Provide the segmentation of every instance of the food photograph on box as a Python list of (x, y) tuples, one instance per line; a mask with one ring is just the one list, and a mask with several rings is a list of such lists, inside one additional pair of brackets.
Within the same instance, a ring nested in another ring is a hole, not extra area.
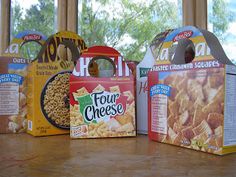
[(69, 100), (69, 78), (74, 66), (74, 63), (81, 54), (81, 53), (87, 49), (85, 43), (81, 37), (75, 33), (67, 31), (62, 31), (50, 36), (45, 42), (38, 54), (36, 58), (29, 64), (28, 69), (28, 89), (29, 91), (27, 97), (28, 106), (27, 125), (28, 123), (27, 133), (28, 133), (34, 136), (42, 136), (62, 134), (69, 134), (70, 121)]
[[(226, 56), (218, 40), (212, 33), (191, 26), (187, 26), (175, 30), (168, 34), (164, 41), (158, 57), (148, 76), (149, 131), (149, 135), (150, 139), (161, 142), (175, 145), (205, 152), (221, 155), (234, 152), (236, 148), (235, 129), (232, 122), (234, 109), (232, 109), (236, 104), (233, 99), (235, 93), (233, 91), (236, 87), (234, 83), (235, 75), (234, 67), (231, 62)], [(171, 53), (174, 54), (171, 59)]]
[(131, 72), (126, 63), (122, 61), (122, 57), (118, 51), (110, 47), (104, 46), (95, 46), (88, 48), (88, 51), (84, 52), (79, 59), (73, 72), (70, 79), (70, 134), (71, 138), (92, 138), (119, 137), (136, 136), (136, 129), (134, 89), (134, 77)]
[(0, 0), (0, 177), (56, 177), (60, 176), (99, 177), (201, 177), (236, 177), (236, 36), (236, 1), (228, 0), (71, 0)]
[(38, 47), (42, 45), (46, 39), (46, 38), (42, 33), (34, 31), (27, 30), (18, 33), (12, 40), (9, 45), (0, 58), (0, 118), (0, 133), (21, 133), (26, 132), (27, 128), (27, 88), (27, 81), (28, 65), (31, 61), (31, 57), (30, 59), (29, 56), (25, 55), (22, 49), (28, 44), (37, 43)]

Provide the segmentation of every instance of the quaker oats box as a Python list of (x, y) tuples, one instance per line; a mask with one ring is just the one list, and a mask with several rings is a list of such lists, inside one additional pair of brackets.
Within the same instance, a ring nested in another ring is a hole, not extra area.
[(148, 71), (152, 68), (155, 62), (155, 59), (157, 55), (158, 57), (160, 47), (161, 47), (164, 40), (168, 33), (172, 31), (173, 30), (166, 30), (166, 31), (159, 34), (155, 36), (147, 50), (147, 51), (142, 61), (137, 65), (136, 70), (136, 97), (137, 103), (136, 101), (137, 109), (137, 132), (140, 134), (148, 134), (148, 109), (147, 104), (148, 100), (148, 96), (147, 90), (148, 92), (147, 75)]
[[(23, 31), (16, 35), (15, 38), (11, 42), (9, 46), (4, 53), (0, 58), (0, 133), (18, 133), (25, 132), (27, 124), (26, 118), (27, 108), (26, 100), (27, 88), (26, 83), (27, 85), (27, 67), (30, 60), (24, 53), (24, 49), (26, 45), (28, 45), (33, 42), (37, 43), (39, 46), (45, 42), (45, 36), (41, 33), (33, 31)], [(35, 49), (38, 50), (37, 46)]]
[(134, 91), (134, 77), (119, 52), (112, 48), (104, 46), (92, 46), (79, 59), (70, 78), (70, 134), (71, 138), (94, 138), (117, 137), (127, 137), (136, 136), (135, 106)]
[(28, 88), (27, 101), (28, 105), (27, 124), (27, 132), (34, 136), (44, 136), (49, 135), (64, 134), (69, 133), (70, 124), (69, 107), (69, 78), (72, 71), (74, 67), (74, 61), (78, 59), (82, 52), (86, 50), (87, 48), (82, 38), (76, 34), (72, 32), (67, 31), (63, 31), (55, 34), (49, 37), (38, 54), (36, 59), (32, 61), (29, 65), (28, 70), (29, 70), (28, 77)]
[(161, 142), (196, 150), (221, 155), (231, 153), (236, 151), (236, 120), (234, 116), (236, 113), (236, 91), (236, 68), (225, 54), (217, 38), (210, 32), (190, 26), (186, 26), (175, 30), (168, 34), (160, 50), (160, 53), (156, 59), (154, 66), (148, 75), (148, 102), (149, 120), (148, 127), (150, 139)]

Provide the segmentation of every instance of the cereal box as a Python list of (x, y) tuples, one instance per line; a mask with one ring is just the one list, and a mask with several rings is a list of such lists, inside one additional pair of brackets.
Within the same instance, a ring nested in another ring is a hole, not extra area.
[(31, 59), (24, 57), (23, 51), (22, 49), (27, 45), (33, 42), (38, 43), (39, 47), (45, 42), (46, 38), (43, 34), (33, 31), (23, 31), (15, 36), (15, 37), (11, 42), (9, 46), (3, 55), (0, 59), (0, 133), (18, 133), (26, 131), (26, 115), (27, 111), (26, 98), (27, 89), (26, 85), (27, 79), (26, 80), (27, 72), (27, 66)]
[(236, 68), (225, 54), (217, 38), (212, 33), (191, 26), (187, 26), (176, 30), (168, 34), (160, 50), (160, 53), (156, 59), (155, 65), (149, 73), (148, 78), (148, 85), (149, 137), (153, 140), (210, 153), (221, 155), (236, 151), (236, 120), (234, 116), (236, 113), (235, 88), (236, 90)]
[(74, 61), (79, 58), (80, 54), (87, 49), (85, 44), (82, 38), (76, 34), (71, 32), (66, 31), (62, 31), (55, 34), (48, 38), (46, 42), (40, 51), (36, 59), (30, 63), (29, 68), (28, 93), (27, 96), (28, 109), (29, 109), (27, 116), (27, 132), (35, 136), (42, 136), (49, 135), (64, 134), (69, 133), (70, 124), (69, 111), (69, 78), (72, 71), (74, 67)]
[(159, 34), (155, 37), (148, 48), (146, 53), (142, 61), (137, 65), (136, 72), (136, 94), (137, 104), (136, 102), (137, 108), (137, 132), (140, 134), (147, 134), (148, 132), (148, 118), (147, 120), (148, 115), (147, 100), (148, 102), (147, 92), (148, 88), (147, 81), (147, 75), (148, 71), (152, 68), (155, 62), (155, 56), (157, 56), (159, 52), (160, 46), (161, 48), (162, 43), (166, 36), (171, 30), (166, 30), (166, 31)]
[(70, 134), (71, 138), (91, 138), (135, 136), (136, 134), (135, 110), (134, 87), (134, 77), (126, 64), (122, 59), (123, 59), (119, 52), (112, 48), (104, 46), (95, 46), (89, 48), (79, 59), (70, 79)]

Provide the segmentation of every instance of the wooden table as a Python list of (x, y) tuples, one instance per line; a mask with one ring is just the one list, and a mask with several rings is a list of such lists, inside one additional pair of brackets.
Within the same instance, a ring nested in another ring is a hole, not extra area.
[(121, 177), (142, 177), (167, 176), (178, 177), (191, 176), (201, 177), (236, 176), (236, 153), (224, 156), (218, 156), (186, 149), (165, 144), (162, 144), (148, 140), (147, 136), (139, 136), (135, 138), (122, 138), (100, 139), (89, 139), (71, 140), (68, 135), (41, 137), (36, 138), (26, 134), (10, 134), (6, 135), (0, 135), (0, 177), (7, 177), (70, 177), (74, 176), (79, 177), (104, 177), (108, 176)]

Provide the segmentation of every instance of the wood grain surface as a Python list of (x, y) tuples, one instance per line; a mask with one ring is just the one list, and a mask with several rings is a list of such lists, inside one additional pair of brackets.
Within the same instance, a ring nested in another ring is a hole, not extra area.
[(207, 177), (212, 176), (217, 177), (224, 176), (236, 176), (236, 154), (232, 154), (224, 156), (218, 156), (174, 146), (150, 141), (147, 136), (140, 136), (132, 138), (91, 139), (71, 140), (68, 135), (41, 137), (35, 137), (25, 134), (2, 134), (0, 137), (0, 177), (57, 177), (61, 176), (70, 177), (74, 176), (79, 177), (105, 177), (109, 176), (120, 177), (150, 177), (159, 176), (163, 177), (167, 176), (182, 177), (186, 176), (195, 177)]

